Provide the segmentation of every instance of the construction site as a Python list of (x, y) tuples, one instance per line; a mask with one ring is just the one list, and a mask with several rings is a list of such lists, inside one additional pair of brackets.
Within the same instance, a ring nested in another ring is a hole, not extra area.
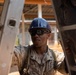
[[(22, 75), (18, 73), (20, 72), (19, 71), (15, 71), (15, 68), (14, 71), (10, 72), (12, 60), (13, 55), (14, 51), (14, 47), (17, 46), (26, 46), (31, 45), (33, 44), (31, 38), (30, 34), (29, 34), (28, 30), (33, 19), (38, 17), (39, 18), (43, 18), (47, 21), (51, 28), (51, 35), (49, 39), (48, 40), (47, 45), (48, 45), (50, 49), (56, 50), (62, 53), (64, 53), (65, 59), (67, 65), (68, 73), (66, 74), (62, 74), (59, 72), (57, 70), (55, 75), (76, 75), (76, 1), (74, 0), (42, 0), (0, 0), (0, 75)], [(44, 75), (43, 73), (42, 75)]]

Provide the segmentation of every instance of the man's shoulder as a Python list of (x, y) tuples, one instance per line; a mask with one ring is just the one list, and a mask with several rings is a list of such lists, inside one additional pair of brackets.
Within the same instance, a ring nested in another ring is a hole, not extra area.
[(27, 57), (28, 47), (29, 46), (15, 46), (14, 50), (14, 54), (18, 56), (24, 57), (26, 55)]
[(26, 51), (27, 51), (28, 47), (29, 46), (23, 46), (19, 45), (21, 46), (15, 46), (14, 50), (17, 51), (21, 51), (19, 52)]
[(53, 52), (56, 56), (59, 55), (64, 55), (64, 53), (57, 50), (51, 49), (49, 47), (50, 52)]
[(49, 49), (51, 53), (52, 51), (53, 57), (54, 55), (56, 59), (58, 62), (60, 58), (60, 61), (62, 59), (63, 60), (65, 56), (64, 57), (64, 52), (61, 52), (57, 50)]
[(63, 61), (65, 56), (64, 57), (64, 52), (61, 52), (57, 50), (52, 50), (55, 56), (55, 60), (58, 62), (62, 62)]

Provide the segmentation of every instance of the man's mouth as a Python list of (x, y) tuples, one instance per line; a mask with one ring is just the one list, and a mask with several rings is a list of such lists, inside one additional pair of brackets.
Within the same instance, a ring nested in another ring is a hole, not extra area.
[(40, 40), (38, 39), (34, 39), (35, 44), (36, 43), (40, 42)]

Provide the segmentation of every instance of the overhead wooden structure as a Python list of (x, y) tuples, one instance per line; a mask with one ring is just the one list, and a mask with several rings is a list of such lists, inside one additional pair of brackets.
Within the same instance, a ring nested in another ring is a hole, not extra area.
[[(25, 4), (41, 4), (46, 5), (44, 4), (48, 5), (51, 5), (51, 0), (24, 0), (26, 1)], [(0, 0), (0, 3), (4, 3), (4, 0)]]
[(4, 1), (5, 0), (0, 0), (0, 3), (3, 3)]
[[(51, 0), (25, 0), (24, 11), (23, 9), (24, 15), (26, 20), (32, 20), (34, 18), (38, 17), (38, 4), (41, 4), (42, 8), (42, 17), (48, 20), (55, 20), (55, 18), (54, 13), (52, 8), (52, 4)], [(0, 0), (0, 14), (1, 16), (2, 6), (5, 0)]]
[(26, 2), (24, 3), (29, 4), (44, 4), (51, 5), (51, 0), (26, 0)]

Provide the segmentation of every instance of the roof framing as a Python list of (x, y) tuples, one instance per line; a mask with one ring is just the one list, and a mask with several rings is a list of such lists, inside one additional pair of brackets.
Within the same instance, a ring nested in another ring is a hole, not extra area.
[[(52, 5), (51, 0), (25, 0), (25, 4), (40, 4), (47, 5), (51, 5), (51, 3)], [(4, 3), (4, 0), (0, 0), (0, 3)]]
[(24, 3), (29, 4), (40, 4), (47, 5), (51, 5), (51, 0), (26, 0), (26, 2)]
[[(26, 20), (31, 19), (38, 17), (38, 6), (36, 5), (41, 4), (42, 6), (42, 14), (43, 12), (42, 17), (48, 20), (51, 20), (49, 19), (54, 20), (55, 18), (52, 8), (52, 4), (51, 0), (25, 0), (25, 5), (24, 9), (23, 13), (24, 11), (24, 15), (26, 19)], [(3, 4), (5, 0), (0, 0), (0, 4)]]

